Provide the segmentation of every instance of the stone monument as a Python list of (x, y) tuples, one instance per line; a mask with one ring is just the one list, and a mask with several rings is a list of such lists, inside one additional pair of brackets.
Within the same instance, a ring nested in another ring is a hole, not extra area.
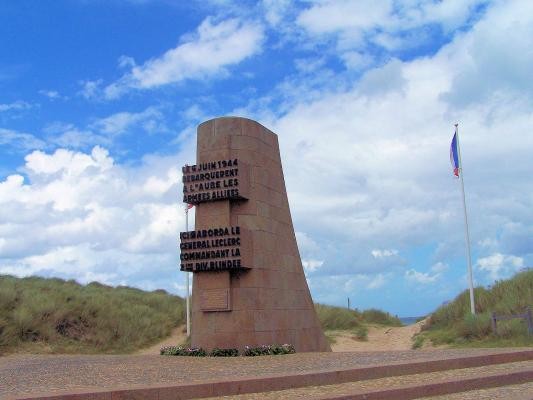
[(284, 181), (277, 135), (253, 120), (235, 117), (222, 117), (199, 124), (197, 136), (197, 165), (183, 166), (183, 201), (196, 206), (195, 230), (180, 233), (180, 270), (193, 272), (192, 317), (191, 343), (193, 347), (214, 348), (230, 348), (289, 343), (295, 346), (296, 351), (331, 351), (320, 326), (306, 281), (295, 237)]

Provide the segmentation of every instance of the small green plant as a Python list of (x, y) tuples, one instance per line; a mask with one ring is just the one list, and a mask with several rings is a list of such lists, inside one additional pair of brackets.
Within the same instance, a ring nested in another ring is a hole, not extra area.
[(262, 346), (255, 347), (245, 346), (245, 349), (243, 355), (246, 356), (254, 356), (269, 355), (270, 353), (270, 346), (266, 345), (262, 345)]
[(368, 339), (368, 328), (365, 326), (361, 326), (357, 328), (356, 329), (354, 333), (355, 333), (355, 338), (358, 340), (363, 341), (367, 341)]
[(215, 348), (208, 354), (212, 357), (237, 357), (239, 354), (239, 350), (235, 348), (223, 349), (219, 348)]
[(418, 349), (422, 347), (424, 343), (425, 339), (424, 335), (418, 334), (413, 337), (412, 349)]
[(285, 344), (283, 345), (272, 345), (271, 348), (271, 354), (276, 355), (290, 354), (294, 354), (295, 353), (295, 349), (293, 345), (289, 344)]
[(293, 345), (289, 344), (284, 344), (282, 345), (265, 345), (254, 347), (249, 346), (245, 346), (245, 349), (243, 353), (244, 356), (249, 356), (274, 355), (291, 354), (295, 353), (295, 349)]
[(487, 312), (483, 314), (477, 315), (469, 314), (465, 316), (463, 320), (457, 325), (457, 331), (460, 337), (467, 339), (481, 339), (491, 334), (491, 324), (490, 317)]
[(177, 356), (186, 356), (199, 357), (203, 357), (207, 356), (207, 352), (201, 348), (186, 348), (179, 346), (168, 346), (160, 349), (160, 355)]

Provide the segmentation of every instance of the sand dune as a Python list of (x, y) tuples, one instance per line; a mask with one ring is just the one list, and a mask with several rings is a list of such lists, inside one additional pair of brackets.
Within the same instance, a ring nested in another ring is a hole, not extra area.
[(356, 339), (354, 334), (348, 331), (336, 331), (332, 332), (336, 342), (331, 347), (334, 352), (374, 351), (407, 350), (411, 349), (412, 343), (412, 337), (420, 331), (425, 320), (411, 325), (400, 327), (369, 327), (367, 341), (361, 341)]

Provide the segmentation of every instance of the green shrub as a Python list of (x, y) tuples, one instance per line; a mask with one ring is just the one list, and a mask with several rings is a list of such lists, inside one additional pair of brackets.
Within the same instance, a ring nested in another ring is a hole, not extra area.
[(413, 340), (412, 349), (418, 349), (422, 347), (424, 343), (425, 339), (426, 338), (422, 335), (418, 334), (411, 339)]
[(184, 356), (199, 357), (203, 357), (207, 356), (207, 352), (202, 348), (186, 348), (179, 346), (167, 346), (169, 347), (164, 347), (160, 349), (160, 355), (177, 356)]
[(214, 348), (210, 353), (209, 355), (213, 357), (237, 357), (239, 354), (239, 350), (235, 348), (226, 349)]
[(343, 329), (345, 330), (354, 328), (360, 325), (360, 317), (358, 312), (356, 311), (345, 308), (325, 305), (316, 303), (315, 305), (315, 309), (320, 322), (323, 329), (328, 330), (339, 330)]
[(271, 348), (271, 354), (274, 355), (293, 354), (295, 353), (295, 349), (293, 345), (289, 344), (286, 344), (282, 345), (272, 345)]
[(511, 319), (513, 320), (501, 321), (497, 321), (497, 337), (500, 338), (506, 339), (523, 337), (526, 338), (528, 337), (528, 331), (527, 322), (523, 319)]
[(485, 314), (475, 315), (470, 314), (465, 316), (461, 322), (457, 326), (457, 332), (459, 336), (465, 339), (481, 339), (491, 334), (491, 320), (489, 315), (486, 312)]
[(246, 356), (274, 355), (291, 354), (295, 353), (295, 349), (293, 345), (289, 344), (285, 344), (281, 345), (265, 345), (254, 347), (246, 346), (243, 355)]
[(364, 311), (363, 311), (361, 315), (363, 320), (368, 323), (374, 323), (382, 325), (393, 326), (403, 326), (402, 322), (397, 317), (393, 316), (387, 312), (382, 311), (377, 309), (369, 309)]
[(368, 340), (368, 328), (365, 326), (361, 326), (355, 329), (355, 336), (357, 340), (366, 341)]

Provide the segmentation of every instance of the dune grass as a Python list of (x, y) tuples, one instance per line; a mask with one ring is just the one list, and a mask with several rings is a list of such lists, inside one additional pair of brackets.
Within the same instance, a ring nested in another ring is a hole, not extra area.
[[(36, 277), (18, 278), (0, 274), (0, 354), (16, 351), (36, 353), (128, 353), (153, 344), (170, 335), (172, 329), (185, 321), (184, 299), (161, 290), (147, 292), (126, 286), (112, 287), (95, 282), (83, 286), (72, 280), (68, 281), (54, 278), (48, 279)], [(316, 304), (315, 308), (323, 328), (328, 331), (349, 330), (364, 341), (368, 325), (401, 326), (401, 321), (385, 312), (373, 309), (362, 311), (338, 307)]]
[(337, 307), (316, 303), (315, 308), (321, 325), (324, 330), (349, 330), (361, 325), (362, 321), (360, 313), (355, 310), (351, 310), (343, 307)]
[(375, 324), (389, 326), (403, 326), (403, 325), (399, 318), (381, 310), (375, 309), (369, 309), (361, 312), (362, 320), (369, 324)]
[(35, 352), (80, 353), (126, 353), (153, 343), (159, 339), (168, 336), (173, 328), (184, 321), (184, 300), (161, 290), (150, 292), (128, 287), (111, 287), (94, 282), (87, 285), (81, 285), (73, 281), (66, 281), (59, 279), (46, 279), (34, 277), (20, 279), (10, 276), (0, 276), (0, 353), (8, 352), (14, 349)]
[(403, 325), (399, 319), (386, 312), (375, 309), (371, 309), (362, 311), (349, 309), (342, 307), (330, 306), (316, 303), (315, 308), (322, 327), (325, 330), (351, 330), (360, 326), (365, 325), (373, 324), (389, 326), (401, 326)]
[(499, 281), (489, 288), (477, 287), (474, 292), (476, 308), (476, 316), (470, 314), (470, 305), (469, 294), (467, 290), (461, 293), (454, 301), (438, 308), (432, 315), (424, 328), (424, 335), (435, 344), (448, 344), (462, 346), (533, 346), (533, 337), (527, 336), (527, 325), (523, 319), (515, 319), (508, 321), (498, 321), (498, 335), (494, 335), (491, 328), (491, 313), (494, 312), (499, 315), (523, 314), (527, 306), (533, 306), (533, 270), (527, 270), (517, 274), (512, 279)]

